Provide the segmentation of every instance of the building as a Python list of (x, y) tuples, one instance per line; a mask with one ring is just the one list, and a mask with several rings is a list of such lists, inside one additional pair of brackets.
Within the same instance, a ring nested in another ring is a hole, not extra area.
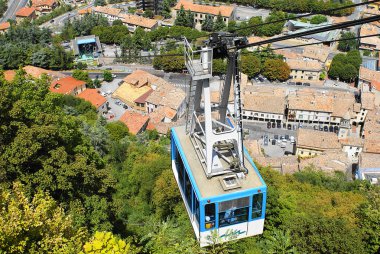
[(319, 80), (319, 78), (323, 70), (323, 66), (322, 65), (319, 61), (311, 60), (307, 61), (299, 59), (288, 59), (286, 62), (289, 66), (291, 70), (290, 77), (291, 79), (298, 80), (313, 80), (311, 81)]
[(322, 45), (320, 46), (307, 46), (303, 47), (303, 51), (302, 56), (304, 59), (305, 60), (316, 60), (323, 64), (325, 63), (330, 53), (330, 51), (328, 47)]
[(120, 19), (119, 16), (121, 13), (121, 9), (114, 8), (102, 6), (97, 6), (93, 8), (93, 13), (102, 15), (103, 16), (107, 18), (110, 23), (118, 19)]
[(24, 19), (28, 19), (32, 20), (36, 18), (37, 18), (36, 9), (33, 7), (24, 7), (20, 9), (16, 12), (16, 22), (19, 23), (23, 21)]
[(195, 28), (199, 29), (200, 31), (202, 23), (206, 18), (209, 14), (215, 21), (217, 17), (220, 14), (223, 18), (223, 20), (227, 25), (229, 21), (234, 19), (235, 6), (228, 6), (224, 5), (216, 6), (196, 4), (191, 1), (184, 0), (180, 0), (176, 5), (174, 9), (173, 17), (176, 17), (178, 13), (182, 6), (185, 10), (189, 10), (194, 14), (194, 18)]
[(119, 16), (124, 25), (128, 27), (129, 31), (133, 32), (139, 27), (143, 28), (146, 31), (150, 31), (156, 29), (158, 26), (158, 21), (156, 20), (143, 17), (135, 15), (127, 14), (122, 14)]
[(2, 34), (6, 32), (10, 27), (10, 23), (8, 22), (2, 22), (4, 23), (0, 23), (0, 34)]
[(380, 184), (380, 154), (368, 153), (361, 153), (359, 157), (358, 169), (356, 175), (357, 178), (363, 180), (367, 180), (371, 182), (373, 184)]
[(243, 119), (259, 121), (274, 122), (282, 123), (285, 119), (286, 100), (285, 96), (277, 96), (262, 94), (253, 94), (245, 93), (243, 96)]
[[(340, 29), (335, 29), (337, 30), (333, 30), (320, 33), (317, 34), (307, 35), (300, 38), (304, 40), (308, 40), (311, 42), (320, 42), (324, 44), (325, 45), (330, 46), (335, 43), (330, 41), (338, 39), (340, 35)], [(319, 24), (315, 24), (307, 23), (295, 20), (290, 20), (284, 25), (286, 26), (288, 30), (288, 34), (298, 33), (307, 31), (322, 27), (331, 25), (331, 22), (327, 22)]]
[(119, 121), (120, 121), (125, 124), (128, 128), (130, 133), (136, 135), (144, 131), (145, 131), (149, 121), (149, 117), (136, 112), (131, 111), (127, 111), (120, 117)]
[(149, 10), (153, 11), (154, 14), (159, 14), (159, 13), (162, 8), (162, 0), (137, 0), (136, 5), (138, 7), (136, 8), (144, 11)]
[(379, 106), (380, 104), (380, 71), (372, 70), (361, 66), (359, 70), (359, 81), (358, 86), (361, 90), (363, 92), (372, 92), (375, 96), (375, 105)]
[(302, 158), (299, 163), (299, 167), (300, 171), (304, 170), (307, 168), (311, 168), (316, 170), (320, 170), (324, 172), (333, 174), (338, 171), (340, 172), (347, 173), (352, 169), (352, 163), (347, 156), (347, 154), (341, 151), (329, 151), (331, 152), (326, 152), (318, 155), (318, 156), (306, 158)]
[(318, 131), (306, 129), (297, 129), (296, 151), (296, 155), (300, 157), (310, 157), (314, 156), (319, 155), (326, 152), (337, 152), (341, 150), (341, 146), (335, 133)]
[(71, 41), (71, 46), (73, 50), (76, 61), (87, 62), (85, 63), (91, 64), (98, 63), (99, 57), (102, 53), (103, 52), (101, 44), (99, 40), (99, 38), (94, 35), (90, 35), (88, 36), (76, 37), (75, 39)]
[(92, 8), (84, 8), (86, 9), (82, 9), (78, 10), (78, 15), (81, 15), (92, 14), (93, 11)]
[(186, 100), (185, 102), (186, 95), (184, 91), (179, 88), (175, 88), (171, 83), (167, 83), (152, 89), (154, 91), (147, 97), (146, 102), (146, 110), (149, 114), (155, 111), (160, 108), (164, 108), (166, 113), (164, 114), (166, 115), (165, 122), (170, 122), (175, 121), (179, 118), (185, 113), (186, 107)]
[(99, 89), (85, 89), (85, 90), (81, 92), (78, 96), (78, 97), (83, 99), (89, 102), (96, 108), (97, 112), (103, 114), (107, 112), (108, 111), (107, 100), (102, 96), (100, 94), (98, 90)]
[(329, 96), (314, 94), (289, 94), (288, 97), (288, 106), (287, 104), (288, 111), (287, 120), (291, 122), (309, 123), (330, 124), (333, 110), (333, 97)]
[(36, 13), (39, 17), (39, 15), (44, 15), (48, 14), (54, 10), (59, 4), (58, 1), (54, 0), (31, 0), (31, 7), (33, 7), (36, 9)]
[[(379, 36), (375, 36), (371, 37), (361, 38), (360, 39), (359, 49), (362, 50), (376, 51), (376, 52), (380, 51), (380, 40)], [(372, 24), (363, 24), (360, 29), (359, 34), (360, 36), (375, 35), (380, 33), (380, 28)]]
[(86, 82), (76, 79), (70, 76), (67, 77), (55, 80), (51, 83), (50, 87), (50, 91), (53, 92), (62, 94), (67, 95), (71, 95), (75, 96), (78, 95), (86, 89)]
[(342, 148), (343, 152), (347, 153), (347, 155), (351, 162), (358, 162), (359, 154), (363, 151), (364, 141), (362, 138), (356, 137), (349, 137), (345, 139), (341, 139), (340, 142), (342, 144)]

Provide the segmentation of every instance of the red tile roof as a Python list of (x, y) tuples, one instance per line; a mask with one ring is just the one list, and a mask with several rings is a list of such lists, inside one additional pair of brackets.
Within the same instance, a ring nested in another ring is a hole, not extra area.
[(28, 17), (32, 15), (35, 11), (35, 8), (33, 7), (24, 7), (22, 8), (18, 11), (16, 13), (16, 17)]
[(13, 81), (16, 75), (16, 71), (14, 70), (6, 70), (8, 71), (4, 71), (4, 74), (3, 72), (5, 80), (9, 82)]
[(63, 94), (68, 94), (72, 93), (75, 88), (82, 86), (86, 84), (86, 82), (79, 80), (76, 79), (70, 76), (64, 78), (53, 81), (50, 86), (50, 91)]
[(119, 120), (125, 124), (128, 128), (130, 133), (131, 133), (135, 135), (142, 131), (143, 131), (143, 129), (146, 125), (149, 120), (149, 117), (136, 112), (130, 111), (126, 111), (121, 117)]
[(183, 6), (185, 10), (190, 10), (193, 12), (210, 14), (216, 16), (220, 13), (222, 17), (230, 17), (234, 11), (234, 7), (232, 6), (220, 5), (222, 6), (213, 6), (205, 5), (195, 4), (192, 2), (185, 0), (180, 0), (174, 8), (176, 10), (180, 10), (181, 6)]
[(0, 23), (0, 31), (4, 31), (8, 29), (10, 27), (10, 23), (8, 22), (2, 22), (4, 23)]
[(55, 0), (32, 0), (32, 7), (47, 6), (52, 7), (53, 5), (57, 3), (57, 1)]
[(100, 92), (96, 89), (87, 89), (78, 95), (78, 97), (83, 99), (89, 102), (93, 105), (98, 109), (101, 106), (107, 102), (106, 98), (105, 98), (98, 93)]
[(378, 91), (380, 91), (380, 81), (374, 80), (371, 82), (371, 86), (374, 88)]

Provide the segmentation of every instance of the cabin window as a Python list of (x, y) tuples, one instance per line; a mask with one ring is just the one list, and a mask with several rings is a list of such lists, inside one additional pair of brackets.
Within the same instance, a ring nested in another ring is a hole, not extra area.
[(185, 187), (184, 185), (185, 189), (185, 195), (187, 203), (190, 209), (191, 211), (192, 209), (192, 201), (191, 196), (193, 191), (192, 188), (190, 180), (188, 175), (186, 171), (185, 173), (185, 183), (184, 181)]
[(263, 199), (263, 195), (262, 193), (258, 193), (258, 194), (253, 195), (252, 212), (252, 219), (261, 218), (262, 214), (262, 207)]
[(182, 190), (183, 191), (184, 191), (183, 186), (184, 175), (183, 177), (184, 169), (184, 165), (181, 157), (177, 149), (176, 156), (176, 166), (178, 174), (178, 180), (180, 184), (180, 186)]
[(248, 221), (249, 201), (250, 197), (244, 197), (246, 198), (242, 198), (223, 202), (219, 203), (219, 227), (222, 227), (231, 225)]
[(211, 229), (215, 227), (215, 204), (213, 203), (209, 204), (206, 204), (205, 207), (205, 228), (207, 229)]
[(195, 214), (195, 218), (199, 226), (199, 219), (200, 215), (199, 202), (195, 194), (195, 192), (193, 192), (193, 199), (194, 205), (194, 209), (193, 213)]

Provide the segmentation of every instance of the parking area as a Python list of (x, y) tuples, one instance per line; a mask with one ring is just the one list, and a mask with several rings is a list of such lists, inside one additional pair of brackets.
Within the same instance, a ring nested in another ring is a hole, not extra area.
[(268, 15), (269, 17), (270, 10), (264, 9), (258, 9), (251, 6), (237, 6), (236, 9), (236, 20), (241, 21), (246, 21), (255, 16), (261, 16), (264, 20)]
[(117, 99), (112, 98), (111, 96), (114, 91), (120, 86), (118, 85), (122, 79), (117, 78), (110, 82), (102, 82), (102, 86), (99, 89), (101, 93), (107, 100), (109, 108), (109, 113), (114, 115), (113, 119), (111, 120), (116, 121), (120, 119), (120, 118), (124, 113), (128, 109), (124, 107), (124, 105)]
[(286, 155), (293, 155), (295, 152), (295, 138), (296, 137), (287, 135), (285, 136), (274, 134), (269, 134), (265, 135), (258, 141), (260, 145), (263, 149), (266, 156), (273, 157), (280, 157)]

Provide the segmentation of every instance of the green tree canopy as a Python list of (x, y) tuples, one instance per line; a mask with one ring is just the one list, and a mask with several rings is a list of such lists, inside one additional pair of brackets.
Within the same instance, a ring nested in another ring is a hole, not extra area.
[(212, 15), (207, 15), (205, 20), (203, 21), (202, 26), (202, 30), (205, 31), (209, 31), (207, 32), (213, 31), (214, 24), (213, 19), (211, 16)]
[(342, 51), (346, 52), (352, 50), (356, 50), (358, 46), (358, 43), (356, 39), (355, 40), (356, 35), (352, 32), (343, 32), (341, 35), (341, 39), (345, 39), (344, 40), (339, 42), (338, 47), (339, 50)]
[(226, 24), (223, 19), (223, 17), (219, 11), (219, 15), (218, 13), (215, 23), (214, 21), (213, 31), (217, 31), (218, 32), (224, 30), (226, 28)]
[(260, 59), (255, 56), (252, 54), (246, 54), (241, 56), (241, 72), (242, 72), (247, 75), (251, 78), (259, 74), (261, 70), (261, 64)]
[(289, 67), (283, 60), (279, 59), (267, 59), (264, 64), (263, 69), (263, 75), (269, 79), (270, 80), (275, 80), (284, 81), (288, 79), (290, 74), (290, 69)]
[(315, 15), (310, 19), (310, 23), (313, 24), (320, 24), (328, 21), (326, 16), (318, 14), (319, 15)]

